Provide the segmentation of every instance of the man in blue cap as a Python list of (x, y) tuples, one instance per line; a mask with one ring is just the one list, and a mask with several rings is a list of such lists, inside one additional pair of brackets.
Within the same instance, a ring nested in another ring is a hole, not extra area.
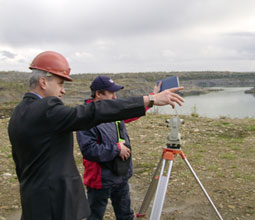
[[(83, 155), (83, 162), (85, 169), (83, 179), (87, 189), (88, 198), (91, 210), (91, 214), (88, 220), (103, 219), (109, 197), (111, 199), (115, 214), (117, 219), (123, 219), (128, 220), (134, 218), (134, 213), (131, 207), (128, 179), (132, 176), (133, 171), (132, 166), (131, 153), (131, 149), (128, 134), (125, 126), (125, 122), (133, 121), (131, 119), (126, 121), (122, 121), (103, 123), (89, 130), (79, 131), (77, 133), (77, 138), (79, 146)], [(113, 80), (106, 76), (97, 76), (90, 85), (92, 100), (86, 100), (84, 104), (94, 101), (109, 99), (117, 99), (116, 92), (124, 88), (123, 86), (115, 84)], [(156, 90), (160, 90), (157, 86)]]

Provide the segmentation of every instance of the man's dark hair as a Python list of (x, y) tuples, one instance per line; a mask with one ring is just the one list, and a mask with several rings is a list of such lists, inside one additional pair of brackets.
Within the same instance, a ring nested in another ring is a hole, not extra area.
[(91, 97), (94, 99), (96, 96), (96, 91), (98, 91), (100, 92), (98, 93), (105, 94), (105, 90), (103, 89), (97, 90), (93, 90), (91, 87)]

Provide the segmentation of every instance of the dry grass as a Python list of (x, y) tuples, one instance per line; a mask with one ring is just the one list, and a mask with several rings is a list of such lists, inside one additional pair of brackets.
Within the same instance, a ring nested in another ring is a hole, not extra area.
[[(184, 116), (185, 124), (181, 126), (180, 132), (183, 138), (182, 144), (182, 148), (192, 166), (209, 194), (222, 215), (224, 219), (246, 219), (248, 220), (255, 219), (255, 190), (254, 186), (255, 176), (254, 170), (255, 164), (255, 119), (214, 119), (186, 116)], [(150, 182), (152, 175), (161, 155), (162, 149), (165, 145), (167, 136), (170, 130), (166, 126), (165, 120), (171, 117), (167, 115), (159, 115), (149, 114), (149, 115), (127, 125), (132, 145), (133, 152), (134, 176), (130, 179), (132, 206), (136, 212), (138, 211)], [(175, 159), (161, 219), (187, 219), (191, 220), (200, 219), (217, 219), (217, 217), (186, 165), (178, 155)], [(8, 119), (2, 119), (0, 122), (1, 137), (0, 150), (1, 161), (0, 166), (0, 216), (5, 217), (20, 209), (18, 189), (18, 184), (11, 155), (11, 148), (7, 134), (7, 129)], [(75, 155), (78, 167), (81, 173), (83, 172), (83, 166), (81, 162), (81, 155), (75, 141)], [(114, 215), (110, 206), (108, 207), (105, 219), (114, 219)], [(147, 213), (149, 217), (150, 207)]]

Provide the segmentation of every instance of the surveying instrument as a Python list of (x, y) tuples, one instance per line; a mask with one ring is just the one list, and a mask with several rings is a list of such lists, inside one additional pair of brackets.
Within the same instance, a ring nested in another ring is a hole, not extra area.
[[(200, 181), (190, 164), (185, 155), (181, 149), (181, 136), (179, 132), (179, 126), (185, 122), (176, 115), (170, 119), (166, 121), (171, 129), (169, 134), (167, 138), (167, 142), (166, 147), (163, 148), (163, 152), (159, 162), (157, 166), (146, 194), (141, 206), (139, 212), (135, 214), (136, 218), (140, 218), (144, 217), (147, 210), (155, 193), (154, 201), (150, 217), (150, 220), (160, 220), (160, 218), (166, 194), (172, 168), (173, 164), (174, 156), (179, 154), (186, 164), (201, 188), (204, 194), (209, 201), (216, 213), (219, 219), (223, 220), (219, 212)], [(157, 174), (161, 166), (161, 170), (158, 178)], [(169, 162), (168, 171), (167, 169), (167, 165)]]

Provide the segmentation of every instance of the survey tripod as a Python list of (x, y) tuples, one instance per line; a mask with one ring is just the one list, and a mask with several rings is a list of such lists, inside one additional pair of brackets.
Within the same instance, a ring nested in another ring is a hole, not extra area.
[[(134, 215), (138, 218), (144, 217), (147, 210), (155, 193), (154, 201), (150, 217), (150, 220), (160, 220), (160, 218), (166, 194), (172, 168), (175, 155), (180, 155), (186, 164), (204, 193), (206, 197), (209, 201), (216, 213), (219, 219), (223, 220), (219, 212), (200, 181), (190, 164), (185, 155), (181, 149), (181, 137), (179, 131), (179, 126), (184, 122), (178, 116), (174, 116), (169, 120), (167, 120), (169, 128), (171, 126), (171, 130), (167, 138), (167, 143), (165, 148), (163, 148), (163, 152), (159, 162), (157, 166), (146, 194), (140, 209), (138, 213)], [(161, 166), (161, 169), (159, 177), (157, 175)], [(167, 165), (169, 162), (168, 171), (167, 169)]]

